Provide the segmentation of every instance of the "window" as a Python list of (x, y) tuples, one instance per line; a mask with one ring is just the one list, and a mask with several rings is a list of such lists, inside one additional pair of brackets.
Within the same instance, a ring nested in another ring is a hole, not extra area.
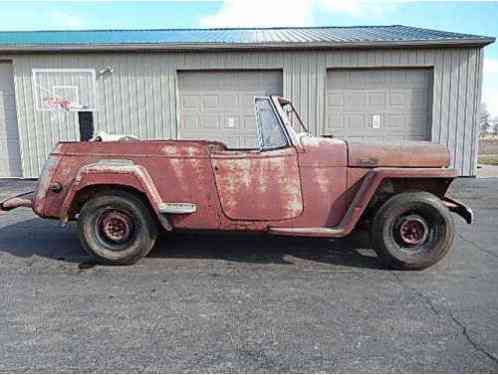
[(272, 104), (268, 98), (256, 98), (256, 108), (260, 147), (263, 150), (268, 150), (280, 148), (287, 146), (287, 142), (286, 137), (275, 113)]

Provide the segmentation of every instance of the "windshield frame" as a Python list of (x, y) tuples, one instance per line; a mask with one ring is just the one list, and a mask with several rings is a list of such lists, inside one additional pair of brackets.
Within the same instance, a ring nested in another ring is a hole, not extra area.
[(281, 97), (276, 97), (276, 102), (277, 104), (280, 108), (283, 115), (282, 118), (286, 124), (288, 126), (294, 130), (294, 132), (296, 132), (290, 123), (288, 123), (289, 119), (289, 117), (283, 107), (286, 105), (290, 105), (292, 111), (296, 117), (300, 126), (304, 133), (305, 133), (309, 134), (309, 130), (302, 120), (301, 116), (295, 108), (293, 102), (285, 98)]
[(293, 110), (296, 114), (304, 130), (306, 135), (309, 135), (309, 131), (302, 121), (299, 115), (295, 109), (291, 101), (282, 97), (278, 96), (271, 96), (271, 100), (273, 103), (277, 112), (279, 118), (286, 133), (289, 137), (293, 146), (297, 146), (300, 145), (300, 138), (303, 133), (297, 133), (293, 128), (290, 123), (288, 123), (289, 120), (282, 106), (281, 102), (284, 102), (286, 104), (291, 104)]

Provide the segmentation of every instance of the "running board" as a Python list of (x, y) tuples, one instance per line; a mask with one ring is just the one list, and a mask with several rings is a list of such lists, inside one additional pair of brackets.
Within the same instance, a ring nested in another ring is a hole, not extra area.
[(164, 202), (166, 203), (161, 203), (159, 207), (159, 212), (162, 214), (188, 214), (195, 213), (197, 209), (197, 205), (190, 203), (182, 203)]
[(322, 227), (310, 228), (280, 228), (272, 227), (268, 229), (270, 234), (290, 236), (316, 237), (342, 237), (347, 236), (348, 232), (346, 228), (337, 227), (327, 228)]

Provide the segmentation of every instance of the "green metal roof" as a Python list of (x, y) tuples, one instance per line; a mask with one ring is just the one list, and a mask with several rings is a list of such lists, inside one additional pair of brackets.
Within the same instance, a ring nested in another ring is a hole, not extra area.
[(400, 45), (466, 45), (484, 45), (494, 42), (494, 38), (490, 37), (434, 30), (398, 25), (385, 26), (322, 27), (278, 28), (242, 28), (220, 29), (168, 29), (146, 30), (89, 30), (67, 31), (8, 31), (0, 32), (0, 50), (21, 50), (99, 49), (113, 47), (140, 48), (184, 48), (193, 49), (218, 47), (225, 48), (262, 47), (287, 48), (365, 46)]

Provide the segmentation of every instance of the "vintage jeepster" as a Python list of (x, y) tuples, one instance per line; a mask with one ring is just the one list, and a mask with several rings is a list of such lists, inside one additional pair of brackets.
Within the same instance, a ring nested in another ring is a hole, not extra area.
[(241, 231), (284, 236), (345, 237), (359, 226), (369, 228), (372, 247), (387, 266), (400, 269), (422, 269), (434, 264), (446, 255), (452, 247), (455, 229), (450, 210), (472, 223), (472, 210), (445, 195), (457, 172), (449, 167), (449, 152), (445, 146), (427, 142), (411, 142), (393, 144), (348, 142), (330, 137), (315, 137), (310, 135), (291, 102), (282, 97), (255, 97), (258, 145), (252, 149), (229, 149), (223, 142), (198, 140), (139, 140), (129, 137), (111, 141), (98, 138), (88, 142), (62, 142), (57, 145), (47, 160), (35, 192), (2, 201), (0, 209), (6, 211), (20, 206), (31, 207), (39, 217), (68, 221), (77, 220), (78, 232), (83, 247), (100, 261), (110, 264), (131, 264), (148, 254), (155, 244), (159, 231)]

